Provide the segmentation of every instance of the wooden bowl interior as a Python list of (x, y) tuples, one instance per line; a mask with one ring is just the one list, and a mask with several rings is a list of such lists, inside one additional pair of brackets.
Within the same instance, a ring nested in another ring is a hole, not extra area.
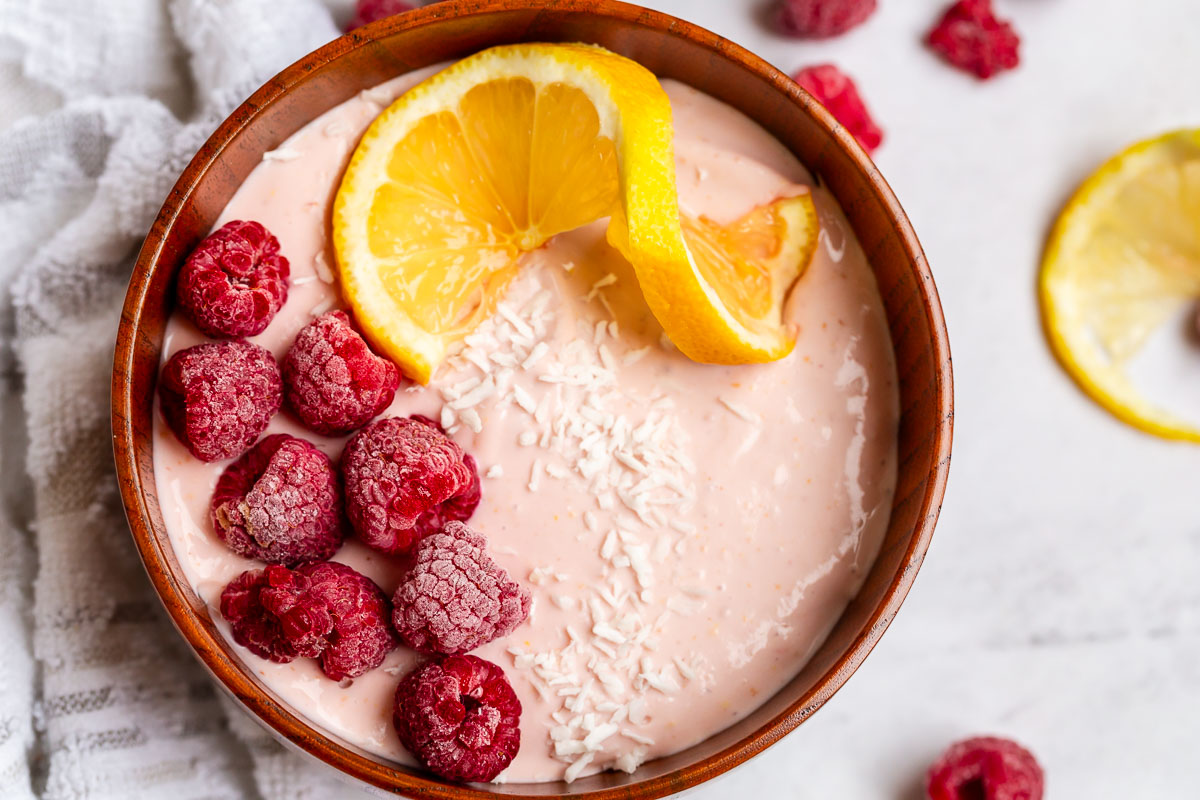
[[(793, 83), (753, 56), (714, 35), (661, 14), (602, 0), (479, 2), (457, 0), (382, 22), (334, 42), (275, 77), (233, 114), (201, 150), (167, 200), (138, 261), (123, 316), (114, 377), (114, 432), (122, 489), (134, 534), (149, 572), (177, 625), (224, 687), (290, 741), (340, 769), (381, 787), (432, 797), (477, 797), (492, 794), (539, 797), (593, 793), (594, 797), (651, 798), (683, 789), (720, 773), (766, 747), (813, 713), (852, 673), (891, 621), (924, 556), (944, 487), (950, 440), (950, 359), (935, 290), (918, 244), (899, 206), (873, 166), (830, 117)], [(899, 480), (891, 521), (881, 551), (863, 587), (809, 663), (784, 689), (739, 723), (687, 751), (646, 764), (632, 776), (606, 773), (571, 784), (507, 784), (481, 790), (443, 784), (420, 772), (387, 762), (309, 727), (253, 676), (213, 625), (207, 608), (188, 584), (171, 549), (155, 494), (152, 446), (152, 401), (174, 275), (184, 256), (207, 232), (238, 186), (263, 156), (310, 120), (361, 91), (410, 70), (464, 56), (488, 46), (519, 41), (582, 41), (598, 44), (639, 61), (660, 76), (679, 79), (734, 106), (761, 123), (803, 161), (835, 194), (867, 253), (886, 307), (900, 379)]]

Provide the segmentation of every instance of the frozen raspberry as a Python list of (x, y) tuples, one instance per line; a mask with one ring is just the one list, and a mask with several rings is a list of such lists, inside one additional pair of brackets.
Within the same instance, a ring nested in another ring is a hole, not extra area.
[[(469, 454), (464, 454), (464, 461), (471, 474), (471, 482), (462, 492), (424, 513), (415, 523), (416, 541), (440, 530), (446, 523), (452, 521), (460, 521), (465, 522), (470, 519), (481, 500), (481, 484), (475, 459)], [(426, 423), (443, 432), (441, 425), (432, 419), (423, 415), (413, 415), (409, 418)]]
[(825, 38), (840, 35), (862, 23), (873, 14), (876, 8), (876, 0), (783, 0), (780, 4), (777, 15), (778, 26), (782, 33), (805, 38)]
[(399, 554), (409, 550), (419, 537), (415, 524), (422, 515), (470, 488), (472, 476), (461, 447), (433, 426), (410, 418), (393, 417), (378, 420), (359, 431), (347, 443), (341, 462), (348, 518), (358, 537), (369, 546), (389, 554)]
[(421, 515), (414, 525), (415, 536), (417, 541), (442, 529), (446, 523), (453, 521), (465, 522), (470, 519), (481, 500), (481, 484), (475, 459), (471, 454), (464, 454), (464, 462), (470, 472), (470, 482), (464, 490)]
[(340, 486), (334, 466), (327, 456), (308, 442), (285, 434), (275, 434), (264, 438), (224, 470), (217, 483), (210, 505), (210, 516), (215, 532), (232, 550), (246, 557), (286, 565), (326, 560), (337, 551), (345, 537)]
[(250, 221), (231, 221), (204, 239), (190, 255), (181, 269), (177, 286), (177, 297), (182, 311), (204, 333), (215, 338), (236, 338), (257, 335), (263, 331), (286, 301), (290, 264), (279, 252), (279, 242), (261, 223)]
[(832, 64), (823, 64), (802, 69), (794, 75), (793, 79), (827, 109), (857, 140), (862, 147), (872, 153), (882, 142), (883, 134), (868, 112), (852, 80)]
[(375, 355), (352, 325), (347, 313), (335, 311), (320, 316), (301, 330), (283, 359), (282, 368), (286, 402), (307, 428), (324, 435), (344, 435), (364, 425), (391, 403), (399, 382), (399, 371), (391, 361)]
[(194, 456), (206, 462), (235, 457), (244, 452), (267, 426), (272, 416), (279, 410), (282, 400), (282, 384), (279, 369), (271, 353), (258, 345), (243, 341), (205, 343), (176, 352), (163, 368), (159, 389), (162, 412), (170, 428)]
[(930, 768), (927, 778), (927, 793), (930, 800), (1039, 800), (1043, 797), (1044, 779), (1043, 771), (1031, 753), (1013, 741), (994, 737), (982, 737), (965, 740), (952, 745)]
[(396, 693), (393, 722), (401, 743), (429, 770), (446, 779), (460, 782), (489, 781), (507, 767), (519, 750), (521, 704), (500, 667), (475, 656), (445, 656), (421, 665), (402, 679)]
[(358, 0), (356, 7), (356, 12), (345, 28), (347, 32), (381, 19), (413, 9), (413, 4), (400, 0)]
[(950, 63), (985, 80), (1003, 71), (1015, 68), (1019, 62), (1019, 37), (1009, 23), (998, 19), (994, 14), (990, 0), (960, 0), (949, 7), (927, 36), (927, 44)]
[(462, 654), (508, 634), (527, 618), (531, 599), (529, 592), (514, 581), (487, 555), (485, 538), (461, 522), (451, 521), (441, 530), (422, 539), (416, 544), (414, 564), (393, 597), (393, 625), (404, 643), (416, 650), (427, 653)]
[(227, 586), (222, 595), (221, 612), (231, 625), (235, 641), (261, 657), (285, 663), (297, 657), (320, 658), (322, 671), (332, 680), (357, 677), (378, 666), (397, 643), (387, 621), (391, 607), (384, 593), (373, 581), (345, 565), (333, 561), (302, 566), (294, 570), (275, 565), (242, 573)]
[(397, 647), (397, 640), (389, 624), (391, 606), (384, 592), (371, 579), (336, 561), (301, 566), (298, 571), (306, 575), (311, 582), (307, 595), (325, 608), (332, 618), (333, 630), (327, 637), (328, 645), (321, 654), (321, 668), (333, 680), (357, 677), (379, 666), (390, 651)]
[(273, 585), (287, 589), (295, 583), (297, 577), (289, 569), (277, 566), (269, 566), (265, 569), (245, 571), (227, 585), (221, 595), (220, 608), (222, 615), (231, 625), (234, 640), (260, 657), (282, 663), (290, 662), (297, 657), (296, 649), (284, 634), (279, 618), (266, 610), (262, 596), (263, 590)]

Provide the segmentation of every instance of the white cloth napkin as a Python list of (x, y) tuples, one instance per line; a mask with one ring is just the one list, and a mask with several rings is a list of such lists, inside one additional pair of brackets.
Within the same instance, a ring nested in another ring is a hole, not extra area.
[(109, 376), (119, 309), (135, 252), (175, 178), (222, 117), (272, 73), (337, 35), (328, 11), (315, 0), (0, 0), (0, 164), (0, 356), (5, 402), (0, 407), (0, 464), (4, 477), (4, 505), (0, 512), (0, 798), (306, 798), (358, 793), (294, 753), (287, 752), (219, 693), (173, 631), (141, 569), (119, 506), (110, 445)]

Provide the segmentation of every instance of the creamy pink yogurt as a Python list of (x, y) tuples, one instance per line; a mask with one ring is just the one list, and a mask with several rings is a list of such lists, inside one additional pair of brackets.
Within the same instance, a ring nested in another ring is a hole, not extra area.
[[(484, 499), (470, 524), (487, 535), (494, 558), (534, 593), (531, 618), (511, 635), (475, 651), (504, 668), (523, 704), (521, 752), (499, 780), (546, 781), (635, 766), (693, 745), (748, 714), (787, 682), (820, 645), (871, 567), (888, 521), (896, 474), (897, 384), (885, 317), (868, 262), (835, 203), (783, 146), (741, 113), (684, 85), (664, 80), (674, 110), (680, 202), (685, 211), (725, 222), (780, 196), (812, 191), (823, 229), (817, 256), (790, 296), (785, 315), (800, 331), (794, 354), (774, 364), (729, 367), (695, 364), (672, 348), (646, 307), (630, 267), (605, 243), (603, 222), (560, 236), (529, 256), (499, 311), (425, 387), (404, 383), (388, 415), (426, 414), (440, 419), (481, 467)], [(387, 103), (431, 70), (391, 81), (332, 110), (299, 131), (252, 172), (218, 220), (256, 219), (275, 232), (292, 267), (292, 289), (283, 311), (256, 341), (282, 356), (297, 331), (314, 316), (340, 306), (328, 237), (329, 206), (341, 171), (362, 131)], [(344, 687), (324, 678), (313, 660), (275, 665), (242, 651), (245, 661), (273, 691), (327, 731), (375, 753), (412, 764), (390, 726), (392, 694), (416, 656), (400, 648), (380, 668)], [(221, 588), (236, 574), (259, 565), (227, 551), (211, 531), (206, 507), (223, 464), (203, 464), (189, 455), (156, 417), (155, 468), (163, 514), (179, 560), (225, 633), (218, 609)], [(394, 562), (351, 541), (335, 556), (393, 590), (399, 577)], [(316, 437), (282, 412), (268, 429), (304, 436), (337, 458), (344, 441)], [(165, 356), (202, 339), (188, 322), (176, 314), (168, 325)]]

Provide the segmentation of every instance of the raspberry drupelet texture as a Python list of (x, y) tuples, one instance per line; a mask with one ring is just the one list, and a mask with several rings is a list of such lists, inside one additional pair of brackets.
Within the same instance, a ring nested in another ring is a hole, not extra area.
[(380, 665), (389, 652), (397, 646), (397, 640), (389, 624), (391, 606), (383, 590), (370, 579), (347, 566), (336, 562), (326, 562), (298, 568), (310, 581), (308, 596), (324, 607), (332, 619), (332, 633), (326, 635), (327, 645), (320, 654), (322, 671), (333, 680), (357, 677)]
[(345, 29), (348, 32), (362, 26), (386, 17), (414, 9), (414, 5), (404, 0), (358, 0), (355, 14), (348, 23)]
[(392, 403), (401, 374), (391, 361), (372, 352), (345, 312), (333, 311), (320, 316), (301, 330), (283, 359), (282, 372), (286, 402), (305, 426), (317, 433), (334, 436), (346, 434), (363, 426)]
[(284, 664), (298, 657), (319, 658), (322, 670), (332, 681), (357, 677), (379, 666), (398, 642), (388, 623), (390, 605), (383, 591), (371, 579), (336, 561), (305, 565), (293, 570), (277, 565), (245, 572), (233, 580), (222, 593), (220, 612), (231, 625), (235, 641), (261, 657)]
[(340, 483), (333, 464), (325, 454), (306, 441), (286, 434), (266, 436), (225, 469), (218, 481), (210, 505), (210, 518), (217, 536), (237, 554), (273, 563), (289, 565), (326, 560), (341, 546), (346, 534)]
[(167, 362), (160, 377), (159, 392), (163, 415), (172, 431), (194, 456), (206, 462), (235, 457), (243, 453), (265, 429), (282, 402), (282, 383), (278, 367), (272, 354), (263, 347), (244, 341), (203, 343), (177, 352)]
[(388, 554), (405, 553), (419, 539), (417, 520), (446, 501), (468, 490), (472, 481), (472, 473), (460, 446), (435, 427), (412, 418), (392, 417), (375, 421), (357, 433), (347, 443), (341, 460), (347, 515), (356, 534), (368, 546)]
[(871, 117), (852, 80), (832, 64), (824, 64), (805, 68), (794, 74), (793, 79), (827, 109), (855, 138), (866, 151), (872, 152), (882, 143), (883, 133)]
[(927, 44), (951, 64), (985, 81), (999, 73), (1019, 65), (1019, 38), (1010, 24), (997, 18), (993, 11), (990, 0), (960, 0), (948, 8), (927, 36)]
[(776, 17), (780, 31), (789, 35), (806, 38), (825, 38), (840, 35), (862, 23), (876, 11), (876, 0), (781, 0)]
[(286, 301), (290, 264), (279, 252), (279, 242), (261, 223), (250, 221), (231, 221), (204, 239), (190, 255), (181, 269), (177, 286), (177, 297), (181, 310), (206, 335), (216, 338), (237, 338), (257, 335), (264, 330)]
[(420, 540), (416, 545), (413, 565), (393, 597), (393, 626), (404, 643), (421, 653), (462, 654), (510, 633), (527, 618), (531, 600), (529, 591), (519, 585), (486, 553), (486, 539), (461, 522), (450, 521), (443, 529)]
[(476, 656), (445, 656), (421, 665), (403, 679), (396, 692), (393, 722), (401, 743), (429, 770), (446, 779), (460, 782), (489, 781), (509, 765), (519, 750), (521, 704), (500, 667)]
[[(464, 461), (471, 473), (471, 482), (463, 491), (431, 509), (419, 517), (414, 526), (417, 541), (433, 533), (440, 531), (447, 522), (454, 521), (465, 522), (470, 519), (481, 500), (481, 482), (478, 472), (477, 463), (472, 455), (464, 454)], [(445, 432), (440, 424), (432, 419), (423, 415), (411, 415), (411, 419), (423, 422), (436, 428), (439, 432)]]
[(953, 745), (931, 766), (927, 778), (927, 793), (930, 800), (1042, 800), (1044, 789), (1044, 774), (1039, 764), (1031, 753), (1013, 741), (995, 737), (980, 737), (959, 742)]
[(260, 657), (279, 663), (288, 663), (297, 657), (296, 649), (285, 635), (278, 616), (267, 611), (262, 592), (272, 587), (288, 592), (297, 579), (295, 573), (283, 567), (269, 566), (265, 569), (245, 571), (227, 585), (221, 594), (220, 609), (223, 617), (230, 623), (234, 640)]

